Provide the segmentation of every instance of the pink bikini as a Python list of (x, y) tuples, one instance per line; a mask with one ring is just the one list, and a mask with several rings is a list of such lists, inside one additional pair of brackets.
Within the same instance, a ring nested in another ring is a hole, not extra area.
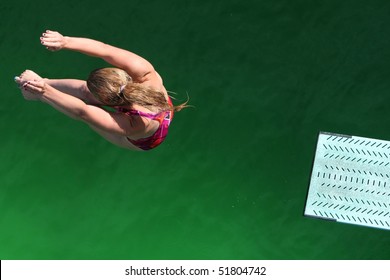
[[(146, 138), (142, 138), (135, 140), (131, 139), (127, 137), (129, 142), (143, 150), (149, 150), (154, 148), (161, 144), (167, 135), (169, 126), (171, 121), (173, 117), (173, 111), (166, 111), (155, 114), (147, 113), (136, 110), (127, 109), (119, 107), (115, 108), (120, 112), (124, 113), (129, 116), (137, 116), (149, 118), (149, 119), (158, 121), (160, 123), (159, 127), (154, 134)], [(168, 99), (168, 104), (172, 105), (171, 99)]]

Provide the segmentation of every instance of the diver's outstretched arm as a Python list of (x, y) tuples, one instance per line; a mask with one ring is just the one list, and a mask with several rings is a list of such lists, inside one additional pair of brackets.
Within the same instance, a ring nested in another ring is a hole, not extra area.
[(74, 119), (82, 121), (95, 128), (106, 133), (131, 137), (131, 136), (136, 135), (145, 128), (142, 123), (135, 124), (129, 120), (127, 116), (123, 114), (114, 112), (108, 112), (98, 107), (87, 104), (80, 99), (67, 94), (65, 94), (57, 90), (53, 87), (45, 83), (43, 79), (40, 81), (29, 81), (23, 84), (23, 89), (28, 92), (36, 95), (38, 100), (51, 106), (57, 110)]
[(100, 105), (104, 105), (104, 104), (94, 97), (92, 93), (89, 90), (87, 86), (86, 81), (82, 80), (74, 79), (51, 79), (45, 78), (44, 80), (47, 84), (60, 91), (70, 95), (78, 98), (82, 100), (86, 103), (90, 105), (94, 105), (98, 106)]
[(100, 58), (114, 66), (122, 69), (128, 73), (132, 78), (136, 82), (142, 83), (149, 79), (149, 75), (155, 75), (155, 71), (151, 63), (137, 54), (131, 52), (96, 40), (85, 38), (65, 36), (55, 31), (48, 30), (40, 36), (41, 44), (49, 50), (54, 51), (65, 49), (79, 52), (91, 56)]
[(21, 86), (28, 81), (39, 81), (43, 80), (49, 85), (62, 92), (78, 98), (82, 100), (86, 103), (90, 105), (105, 105), (95, 98), (86, 85), (86, 81), (75, 79), (53, 79), (43, 78), (34, 72), (30, 70), (26, 70), (18, 76), (15, 77), (15, 81)]

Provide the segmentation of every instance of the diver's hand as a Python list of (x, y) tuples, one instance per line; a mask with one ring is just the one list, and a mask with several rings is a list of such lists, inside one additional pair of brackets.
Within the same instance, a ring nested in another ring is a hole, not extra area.
[(46, 82), (43, 80), (39, 81), (27, 81), (24, 85), (23, 83), (23, 88), (29, 92), (37, 95), (40, 96), (44, 94), (46, 92), (47, 86)]
[(21, 92), (25, 100), (32, 101), (36, 101), (40, 100), (40, 95), (33, 93), (32, 93), (25, 89), (26, 88), (22, 86), (21, 88)]
[(14, 78), (15, 82), (18, 84), (22, 94), (25, 99), (31, 101), (35, 101), (40, 99), (40, 95), (31, 92), (27, 90), (27, 82), (30, 81), (41, 81), (42, 79), (39, 75), (34, 72), (30, 70), (25, 70), (24, 72)]
[(63, 35), (56, 31), (54, 31), (46, 30), (42, 35), (40, 38), (41, 44), (51, 51), (58, 51), (64, 48), (67, 42), (67, 37), (63, 36)]

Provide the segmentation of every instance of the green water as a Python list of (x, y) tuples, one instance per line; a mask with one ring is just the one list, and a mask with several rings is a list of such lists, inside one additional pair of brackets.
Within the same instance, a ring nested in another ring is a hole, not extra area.
[[(390, 88), (390, 1), (233, 0), (149, 1), (33, 1), (20, 0), (15, 3), (0, 3), (2, 21), (0, 29), (1, 64), (0, 105), (2, 135), (0, 149), (0, 259), (390, 259), (388, 231), (305, 218), (303, 214), (318, 131), (327, 131), (390, 140), (389, 92)], [(93, 38), (134, 51), (150, 60), (164, 79), (167, 89), (179, 93), (178, 100), (185, 100), (187, 91), (194, 106), (176, 115), (165, 143), (155, 150), (145, 153), (122, 150), (106, 142), (83, 124), (67, 118), (46, 105), (23, 100), (13, 82), (13, 77), (28, 68), (48, 78), (85, 78), (90, 70), (107, 65), (103, 61), (66, 51), (51, 54), (39, 44), (39, 35), (46, 29), (58, 30), (66, 35)]]

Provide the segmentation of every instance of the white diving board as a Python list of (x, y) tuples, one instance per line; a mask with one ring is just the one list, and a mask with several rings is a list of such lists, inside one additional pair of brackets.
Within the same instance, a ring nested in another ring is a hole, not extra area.
[(321, 132), (318, 139), (304, 215), (334, 221), (383, 229), (390, 230), (390, 141), (386, 141), (360, 137)]

